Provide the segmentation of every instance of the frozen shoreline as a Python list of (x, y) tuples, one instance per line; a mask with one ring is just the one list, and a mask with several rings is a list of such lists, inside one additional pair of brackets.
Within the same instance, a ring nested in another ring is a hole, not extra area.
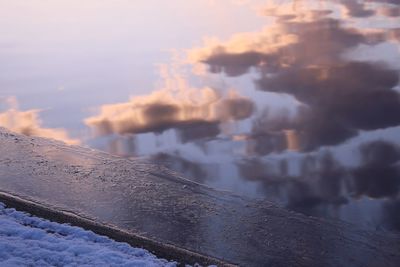
[(143, 249), (132, 247), (125, 243), (116, 242), (104, 236), (101, 236), (81, 228), (49, 221), (9, 208), (0, 202), (0, 261), (2, 266), (87, 266), (91, 265), (102, 266), (141, 266), (164, 267), (175, 267), (176, 263), (157, 258), (149, 252)]
[(89, 219), (69, 212), (64, 210), (60, 210), (55, 207), (47, 207), (35, 202), (17, 197), (0, 191), (0, 206), (2, 204), (17, 210), (16, 212), (22, 213), (26, 212), (32, 216), (37, 216), (52, 221), (56, 224), (66, 224), (78, 227), (85, 231), (90, 231), (96, 235), (107, 237), (113, 240), (113, 242), (120, 242), (128, 244), (135, 248), (140, 249), (157, 254), (157, 258), (166, 258), (176, 262), (173, 266), (191, 266), (187, 263), (191, 263), (197, 266), (196, 264), (201, 263), (205, 266), (234, 266), (225, 262), (202, 255), (171, 245), (158, 242), (139, 235), (128, 232), (105, 223), (98, 223)]
[[(182, 253), (168, 258), (180, 260), (187, 253), (193, 252), (192, 264), (195, 254), (204, 260), (216, 258), (232, 263), (247, 266), (397, 266), (400, 262), (400, 236), (396, 234), (366, 231), (356, 226), (339, 221), (331, 221), (309, 217), (279, 208), (268, 202), (251, 200), (215, 190), (186, 180), (178, 174), (157, 165), (115, 157), (102, 152), (80, 147), (66, 145), (59, 142), (38, 138), (28, 137), (12, 133), (0, 128), (0, 191), (8, 193), (13, 197), (31, 201), (54, 212), (62, 212), (94, 222), (99, 226), (109, 226), (143, 239), (136, 242), (148, 240), (150, 244), (160, 244), (160, 249), (164, 245), (175, 248)], [(162, 257), (161, 249), (154, 254)]]

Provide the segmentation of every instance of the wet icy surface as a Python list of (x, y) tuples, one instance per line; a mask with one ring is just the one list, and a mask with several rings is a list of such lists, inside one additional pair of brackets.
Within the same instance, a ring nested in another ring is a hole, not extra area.
[(133, 267), (146, 266), (151, 267), (173, 267), (177, 264), (160, 259), (144, 249), (134, 248), (125, 243), (116, 242), (106, 237), (98, 235), (78, 227), (74, 227), (66, 224), (60, 224), (32, 216), (31, 215), (8, 208), (0, 201), (0, 258), (1, 266), (7, 267), (20, 266), (106, 266)]
[(397, 234), (370, 232), (339, 221), (328, 221), (309, 217), (284, 210), (264, 201), (255, 201), (233, 195), (227, 192), (220, 192), (192, 182), (165, 168), (138, 160), (128, 160), (85, 148), (65, 145), (59, 142), (19, 135), (1, 129), (0, 140), (0, 189), (62, 210), (66, 210), (97, 221), (108, 223), (140, 235), (245, 266), (322, 266), (357, 266), (367, 264), (371, 266), (397, 266), (400, 261), (400, 238)]

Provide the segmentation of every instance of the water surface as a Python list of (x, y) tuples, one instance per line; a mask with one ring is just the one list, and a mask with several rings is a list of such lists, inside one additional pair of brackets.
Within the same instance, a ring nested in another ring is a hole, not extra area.
[(85, 145), (127, 157), (145, 157), (165, 165), (200, 183), (250, 197), (267, 199), (290, 209), (310, 215), (341, 219), (379, 230), (400, 230), (400, 93), (399, 79), (400, 61), (400, 5), (396, 0), (346, 1), (204, 1), (107, 1), (2, 1), (0, 5), (0, 125), (25, 134), (56, 138), (71, 144)]

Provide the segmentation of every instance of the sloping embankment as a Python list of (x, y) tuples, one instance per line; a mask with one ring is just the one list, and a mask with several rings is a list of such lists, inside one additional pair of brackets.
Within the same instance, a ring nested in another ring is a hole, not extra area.
[(369, 232), (348, 224), (307, 217), (276, 207), (270, 203), (245, 199), (229, 193), (217, 191), (189, 181), (162, 167), (139, 161), (124, 159), (86, 148), (68, 146), (61, 143), (44, 139), (21, 136), (0, 128), (0, 192), (0, 201), (43, 217), (84, 227), (109, 236), (119, 241), (124, 241), (149, 249), (159, 256), (191, 263), (216, 264), (223, 265), (227, 262), (246, 266), (400, 266), (400, 236), (389, 233)]

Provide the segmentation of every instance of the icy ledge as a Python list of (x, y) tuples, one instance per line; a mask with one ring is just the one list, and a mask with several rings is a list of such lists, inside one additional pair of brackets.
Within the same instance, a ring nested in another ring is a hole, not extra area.
[(356, 225), (304, 216), (281, 208), (265, 201), (256, 201), (227, 192), (218, 191), (192, 182), (161, 166), (137, 160), (124, 159), (91, 149), (75, 146), (69, 146), (62, 143), (41, 138), (34, 138), (16, 134), (0, 128), (0, 202), (38, 216), (61, 222), (68, 222), (116, 240), (149, 250), (159, 257), (192, 264), (196, 262), (206, 265), (230, 266), (228, 263), (251, 267), (322, 266), (332, 267), (341, 266), (400, 267), (400, 234), (370, 231)]

